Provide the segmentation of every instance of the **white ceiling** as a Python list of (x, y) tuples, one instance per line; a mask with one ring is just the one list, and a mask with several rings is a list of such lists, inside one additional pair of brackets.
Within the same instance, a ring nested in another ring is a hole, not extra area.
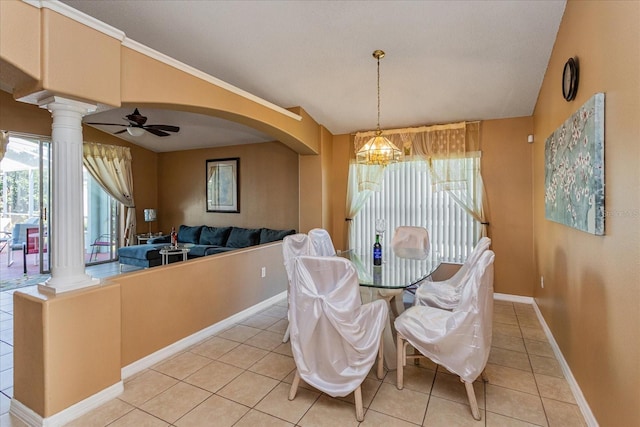
[[(62, 0), (67, 4), (125, 32), (127, 37), (246, 91), (282, 107), (300, 106), (335, 135), (376, 128), (377, 117), (375, 48), (387, 52), (380, 65), (381, 105), (380, 125), (383, 129), (460, 121), (527, 116), (532, 114), (565, 6), (565, 0), (430, 1), (124, 1)], [(170, 124), (182, 127), (178, 134), (161, 138), (149, 134), (135, 139), (124, 132), (121, 137), (156, 151), (166, 151), (272, 140), (268, 136), (251, 129), (204, 116), (141, 108), (141, 113), (149, 117), (148, 124)], [(133, 110), (129, 107), (95, 114), (84, 121), (125, 122), (122, 118)], [(117, 127), (101, 127), (107, 131), (117, 131)]]

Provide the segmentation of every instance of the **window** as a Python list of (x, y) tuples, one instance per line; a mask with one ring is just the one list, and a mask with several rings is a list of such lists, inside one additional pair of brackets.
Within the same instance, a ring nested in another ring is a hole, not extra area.
[[(462, 263), (480, 238), (482, 225), (454, 200), (454, 196), (463, 199), (464, 188), (477, 186), (476, 180), (480, 181), (479, 174), (462, 174), (468, 178), (463, 181), (453, 181), (441, 183), (436, 186), (432, 184), (428, 163), (423, 161), (407, 161), (386, 166), (380, 192), (373, 192), (353, 220), (351, 227), (350, 241), (372, 248), (375, 238), (375, 219), (384, 219), (386, 223), (384, 239), (389, 242), (396, 227), (403, 225), (425, 227), (429, 233), (432, 252), (436, 250), (443, 262)], [(480, 164), (480, 156), (470, 156), (464, 159), (446, 160), (433, 160), (434, 164), (451, 161), (457, 162), (468, 171), (479, 170)], [(481, 207), (481, 201), (476, 201)]]

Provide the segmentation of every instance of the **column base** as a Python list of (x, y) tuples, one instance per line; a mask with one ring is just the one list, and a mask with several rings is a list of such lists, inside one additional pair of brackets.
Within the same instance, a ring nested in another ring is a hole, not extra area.
[(85, 274), (82, 274), (75, 277), (58, 278), (52, 277), (45, 281), (44, 284), (39, 284), (37, 289), (41, 292), (54, 295), (93, 286), (100, 285), (100, 279), (94, 278)]

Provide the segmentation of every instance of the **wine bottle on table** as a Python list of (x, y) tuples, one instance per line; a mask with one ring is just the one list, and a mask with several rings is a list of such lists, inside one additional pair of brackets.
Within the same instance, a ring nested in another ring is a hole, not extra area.
[(172, 227), (171, 236), (171, 247), (173, 248), (177, 248), (177, 234), (175, 230), (175, 227)]
[(382, 263), (382, 247), (379, 240), (379, 234), (376, 234), (376, 238), (375, 242), (373, 246), (373, 264), (376, 266), (380, 266)]

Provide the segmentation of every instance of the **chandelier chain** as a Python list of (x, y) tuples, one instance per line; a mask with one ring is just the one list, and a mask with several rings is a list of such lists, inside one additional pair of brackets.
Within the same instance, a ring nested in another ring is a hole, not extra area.
[(380, 131), (380, 56), (376, 56), (377, 58), (377, 130)]

